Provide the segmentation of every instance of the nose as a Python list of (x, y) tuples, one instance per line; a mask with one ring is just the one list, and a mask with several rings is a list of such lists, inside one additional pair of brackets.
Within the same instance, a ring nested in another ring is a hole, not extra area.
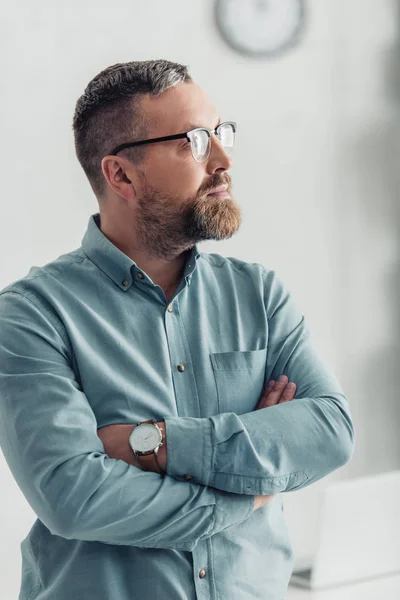
[(213, 173), (218, 170), (226, 171), (232, 167), (232, 160), (231, 156), (227, 153), (222, 144), (216, 135), (212, 133), (210, 141), (211, 145), (210, 154), (207, 163), (207, 170), (209, 173)]

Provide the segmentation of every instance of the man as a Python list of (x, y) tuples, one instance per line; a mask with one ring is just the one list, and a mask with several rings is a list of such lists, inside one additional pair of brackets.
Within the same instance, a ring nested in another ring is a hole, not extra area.
[(262, 265), (198, 251), (198, 241), (228, 239), (239, 230), (242, 211), (231, 195), (230, 170), (237, 124), (222, 119), (202, 88), (191, 79), (185, 66), (163, 60), (116, 64), (95, 76), (77, 102), (73, 123), (77, 155), (98, 201), (100, 211), (91, 217), (80, 247), (41, 267), (32, 267), (26, 276), (0, 292), (0, 441), (7, 463), (26, 499), (38, 517), (21, 545), (22, 569), (21, 600), (112, 600), (154, 599), (167, 600), (282, 600), (294, 563), (280, 495), (310, 485), (346, 463), (352, 456), (355, 438), (348, 402), (336, 379), (313, 346), (301, 312), (277, 274)]

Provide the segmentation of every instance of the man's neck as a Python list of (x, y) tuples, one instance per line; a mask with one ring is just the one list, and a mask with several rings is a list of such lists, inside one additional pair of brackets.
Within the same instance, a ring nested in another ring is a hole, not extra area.
[(115, 223), (112, 223), (103, 216), (100, 220), (100, 228), (103, 234), (117, 247), (126, 255), (134, 261), (138, 266), (142, 270), (151, 278), (154, 283), (164, 289), (168, 289), (178, 285), (182, 277), (184, 270), (188, 254), (188, 250), (182, 252), (175, 258), (171, 260), (166, 260), (153, 257), (144, 250), (135, 246), (133, 233), (126, 235), (122, 227)]

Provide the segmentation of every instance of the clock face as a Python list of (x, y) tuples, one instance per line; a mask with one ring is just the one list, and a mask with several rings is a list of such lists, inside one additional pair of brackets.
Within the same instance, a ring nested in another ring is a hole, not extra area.
[(142, 452), (150, 451), (154, 449), (158, 444), (161, 440), (161, 434), (153, 425), (149, 424), (143, 424), (134, 428), (130, 436), (130, 440), (134, 448)]
[(303, 0), (216, 0), (215, 9), (215, 14), (217, 26), (226, 42), (234, 49), (246, 55), (259, 56), (266, 56), (280, 53), (292, 46), (298, 41), (303, 30), (304, 22), (304, 5)]

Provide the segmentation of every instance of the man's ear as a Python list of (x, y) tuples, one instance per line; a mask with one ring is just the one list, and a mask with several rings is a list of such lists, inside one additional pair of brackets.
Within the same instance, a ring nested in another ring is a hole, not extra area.
[(109, 185), (117, 194), (126, 199), (130, 199), (135, 194), (135, 190), (131, 181), (125, 170), (125, 165), (123, 160), (115, 160), (115, 157), (109, 156), (102, 159), (101, 166), (103, 174)]

